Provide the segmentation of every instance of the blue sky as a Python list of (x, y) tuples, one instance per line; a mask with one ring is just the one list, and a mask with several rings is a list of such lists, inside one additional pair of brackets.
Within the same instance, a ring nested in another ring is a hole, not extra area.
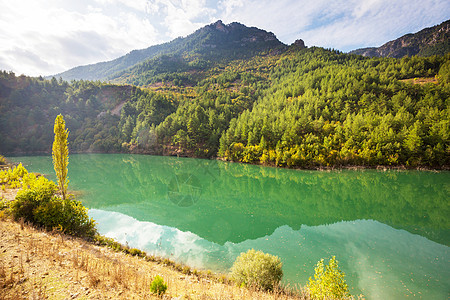
[(169, 41), (180, 36), (186, 36), (197, 29), (220, 19), (225, 23), (238, 22), (273, 32), (283, 43), (290, 44), (301, 37), (307, 46), (318, 46), (338, 49), (345, 52), (362, 47), (377, 46), (408, 33), (414, 33), (426, 27), (433, 26), (450, 19), (450, 1), (446, 0), (247, 0), (66, 0), (0, 0), (0, 69), (31, 76), (55, 74), (76, 66), (111, 60), (134, 50)]

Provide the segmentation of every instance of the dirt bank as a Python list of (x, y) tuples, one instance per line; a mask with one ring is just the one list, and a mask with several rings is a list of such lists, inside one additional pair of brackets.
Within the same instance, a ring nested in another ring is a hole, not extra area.
[(27, 225), (18, 223), (4, 218), (0, 222), (0, 299), (154, 299), (159, 299), (156, 295), (151, 294), (149, 287), (152, 280), (156, 275), (161, 275), (169, 287), (163, 299), (300, 299), (302, 298), (278, 294), (261, 293), (244, 288), (240, 288), (235, 285), (221, 282), (227, 280), (217, 275), (208, 276), (204, 275), (186, 274), (165, 264), (164, 260), (152, 261), (141, 257), (128, 255), (122, 252), (116, 252), (109, 248), (89, 243), (83, 240), (59, 234), (41, 231)]

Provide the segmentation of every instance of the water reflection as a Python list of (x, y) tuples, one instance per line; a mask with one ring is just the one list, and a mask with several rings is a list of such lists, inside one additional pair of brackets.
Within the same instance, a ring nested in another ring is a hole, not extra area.
[(287, 225), (296, 230), (305, 225), (332, 224), (344, 220), (373, 219), (396, 228), (419, 234), (442, 244), (449, 245), (450, 211), (447, 199), (450, 194), (449, 173), (401, 172), (353, 171), (331, 172), (297, 171), (211, 161), (162, 157), (82, 155), (72, 158), (71, 174), (83, 172), (85, 185), (81, 185), (82, 190), (103, 191), (86, 196), (86, 202), (90, 207), (117, 210), (119, 206), (122, 212), (141, 220), (146, 220), (192, 232), (208, 240), (221, 244), (228, 241), (239, 242), (271, 234), (278, 226)]
[[(449, 218), (450, 173), (358, 171), (322, 172), (288, 170), (202, 160), (130, 155), (71, 155), (69, 173), (71, 189), (83, 191), (83, 203), (91, 208), (90, 215), (98, 221), (100, 232), (131, 246), (141, 248), (153, 253), (183, 261), (191, 266), (216, 270), (227, 270), (239, 253), (254, 248), (280, 256), (284, 263), (285, 280), (304, 284), (313, 273), (315, 263), (321, 258), (336, 255), (347, 275), (349, 285), (354, 287), (352, 294), (363, 293), (370, 299), (398, 299), (414, 296), (429, 299), (448, 299), (450, 289)], [(31, 170), (53, 175), (51, 157), (27, 157), (14, 159), (26, 163)]]
[[(384, 172), (370, 171), (354, 171), (326, 172), (289, 170), (205, 160), (133, 155), (71, 155), (69, 173), (71, 188), (86, 191), (82, 201), (89, 207), (121, 212), (142, 221), (148, 221), (192, 232), (205, 239), (222, 245), (228, 241), (237, 243), (271, 234), (280, 226), (287, 225), (297, 231), (304, 225), (313, 226), (361, 219), (376, 220), (397, 229), (403, 229), (448, 246), (450, 242), (450, 205), (448, 201), (450, 194), (450, 173), (391, 171)], [(29, 161), (39, 170), (52, 174), (51, 158), (43, 162), (42, 158)]]
[(99, 223), (99, 228), (102, 233), (119, 241), (160, 256), (169, 257), (178, 261), (182, 261), (193, 267), (226, 271), (240, 252), (253, 248), (278, 255), (284, 263), (285, 280), (292, 283), (307, 282), (308, 277), (313, 275), (315, 263), (321, 258), (335, 255), (341, 259), (341, 268), (346, 271), (347, 282), (353, 287), (352, 294), (362, 293), (369, 299), (399, 299), (412, 296), (421, 296), (428, 299), (445, 299), (448, 295), (450, 269), (448, 247), (439, 244), (402, 230), (397, 230), (376, 221), (363, 220), (316, 226), (304, 226), (298, 231), (286, 225), (276, 228), (272, 234), (255, 239), (238, 243), (228, 242), (222, 245), (206, 240), (191, 232), (184, 232), (172, 227), (158, 225), (151, 222), (142, 222), (121, 213), (93, 209), (89, 212)]

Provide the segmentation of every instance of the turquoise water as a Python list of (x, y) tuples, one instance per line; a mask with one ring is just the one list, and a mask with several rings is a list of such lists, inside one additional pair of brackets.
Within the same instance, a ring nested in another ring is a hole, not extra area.
[[(335, 171), (327, 172), (290, 170), (205, 160), (169, 157), (130, 155), (84, 154), (70, 156), (69, 171), (69, 188), (82, 192), (81, 199), (90, 209), (89, 213), (97, 221), (100, 232), (121, 242), (148, 252), (186, 263), (192, 267), (226, 272), (240, 252), (253, 248), (279, 256), (283, 262), (284, 282), (304, 285), (314, 272), (314, 266), (318, 260), (336, 255), (353, 294), (363, 293), (368, 299), (404, 299), (414, 297), (428, 299), (447, 299), (450, 295), (450, 223), (449, 218), (450, 172), (392, 171)], [(54, 179), (51, 157), (17, 157), (10, 160), (23, 162), (29, 170), (43, 173)]]

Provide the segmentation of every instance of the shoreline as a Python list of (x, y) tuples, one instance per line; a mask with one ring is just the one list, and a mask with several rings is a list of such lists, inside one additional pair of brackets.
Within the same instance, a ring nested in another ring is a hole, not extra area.
[[(307, 299), (302, 293), (280, 291), (264, 292), (239, 287), (229, 281), (225, 275), (197, 271), (165, 259), (156, 259), (131, 249), (127, 252), (59, 233), (40, 230), (26, 224), (9, 220), (2, 217), (0, 223), (0, 298), (6, 299), (162, 299)], [(150, 292), (150, 283), (157, 276), (161, 276), (169, 287), (162, 298)]]
[[(289, 167), (276, 166), (273, 164), (251, 163), (239, 162), (222, 159), (221, 157), (206, 158), (187, 156), (169, 155), (165, 155), (145, 153), (115, 152), (73, 152), (72, 155), (85, 154), (85, 155), (94, 154), (126, 154), (133, 155), (171, 157), (186, 158), (190, 158), (204, 160), (213, 160), (239, 164), (260, 166), (283, 169), (293, 170), (316, 171), (334, 171), (349, 170), (358, 171), (362, 170), (395, 171), (428, 171), (433, 172), (450, 171), (450, 165), (445, 165), (437, 167), (431, 167), (423, 165), (412, 167), (408, 167), (404, 165), (376, 165), (372, 166), (364, 165), (346, 165), (324, 166), (296, 167), (291, 168)], [(12, 153), (4, 154), (5, 157), (34, 156), (50, 156), (51, 152), (40, 152), (38, 153)]]
[[(162, 276), (169, 288), (163, 299), (307, 299), (300, 285), (293, 288), (282, 286), (279, 290), (265, 292), (238, 286), (231, 281), (227, 274), (222, 274), (208, 270), (198, 270), (166, 258), (150, 255), (139, 249), (129, 247), (99, 234), (92, 241), (64, 234), (57, 231), (47, 231), (25, 223), (20, 220), (16, 222), (0, 208), (0, 299), (22, 299), (29, 296), (33, 298), (60, 298), (63, 294), (65, 299), (81, 298), (86, 299), (146, 299), (162, 299), (151, 293), (149, 287), (153, 277)], [(19, 189), (0, 190), (0, 200), (13, 201)]]

